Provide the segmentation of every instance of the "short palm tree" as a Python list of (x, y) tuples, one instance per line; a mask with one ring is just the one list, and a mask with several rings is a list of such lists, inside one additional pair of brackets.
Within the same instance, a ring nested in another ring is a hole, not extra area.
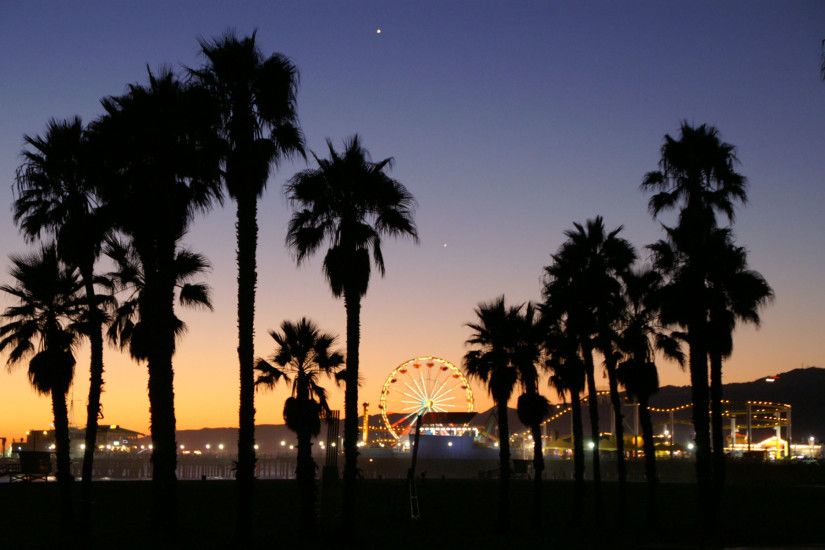
[(514, 352), (519, 332), (521, 306), (506, 306), (503, 295), (491, 302), (479, 304), (475, 310), (476, 321), (466, 324), (473, 331), (466, 343), (473, 348), (464, 355), (463, 368), (468, 376), (485, 384), (495, 404), (498, 419), (499, 439), (500, 482), (499, 487), (499, 531), (506, 532), (509, 528), (510, 509), (509, 504), (510, 458), (510, 444), (508, 404), (519, 380), (519, 371), (514, 360)]
[(624, 277), (628, 308), (618, 344), (624, 355), (617, 369), (618, 379), (625, 388), (628, 397), (636, 400), (642, 433), (646, 480), (648, 485), (648, 521), (651, 527), (655, 526), (657, 517), (656, 490), (658, 480), (656, 471), (655, 450), (653, 439), (653, 427), (648, 406), (651, 396), (658, 391), (659, 384), (655, 356), (657, 350), (682, 365), (685, 360), (677, 339), (662, 330), (659, 321), (659, 305), (662, 276), (653, 269), (627, 272)]
[(0, 351), (8, 351), (7, 364), (10, 368), (29, 357), (28, 372), (29, 380), (38, 393), (51, 396), (54, 419), (57, 466), (57, 477), (61, 495), (61, 516), (64, 522), (62, 530), (68, 529), (71, 516), (71, 485), (73, 480), (70, 469), (69, 444), (69, 424), (66, 396), (73, 379), (75, 362), (73, 349), (78, 337), (75, 321), (82, 314), (83, 300), (79, 293), (82, 288), (75, 271), (60, 262), (56, 248), (50, 244), (31, 256), (12, 256), (11, 283), (0, 286), (0, 290), (17, 302), (3, 311), (0, 329)]
[(417, 230), (413, 219), (414, 199), (405, 187), (385, 173), (392, 163), (391, 158), (372, 163), (357, 134), (346, 142), (343, 153), (337, 152), (331, 141), (327, 141), (329, 159), (312, 154), (319, 167), (299, 172), (286, 185), (286, 195), (296, 209), (289, 223), (287, 244), (295, 253), (299, 264), (315, 253), (326, 241), (329, 245), (323, 263), (323, 269), (334, 297), (343, 297), (346, 311), (346, 344), (344, 448), (345, 453), (343, 518), (347, 539), (354, 537), (357, 465), (359, 356), (361, 301), (367, 291), (373, 262), (382, 276), (386, 272), (381, 246), (383, 236), (408, 236), (417, 241)]
[(94, 266), (100, 254), (102, 242), (110, 226), (105, 210), (100, 206), (90, 181), (85, 128), (78, 117), (63, 121), (51, 120), (43, 136), (25, 136), (27, 147), (23, 154), (23, 162), (16, 173), (17, 196), (14, 203), (14, 216), (26, 240), (35, 240), (44, 234), (55, 240), (60, 259), (79, 270), (86, 297), (86, 324), (83, 331), (90, 341), (90, 379), (82, 472), (83, 512), (84, 526), (88, 521), (94, 453), (97, 448), (96, 440), (104, 371), (102, 323), (106, 320), (95, 287)]
[(534, 477), (532, 523), (535, 529), (540, 529), (542, 518), (542, 477), (545, 466), (543, 454), (541, 423), (547, 418), (550, 410), (550, 403), (539, 391), (539, 384), (543, 336), (542, 325), (539, 321), (536, 307), (528, 302), (519, 313), (515, 347), (513, 351), (513, 363), (517, 370), (522, 392), (517, 401), (517, 413), (521, 422), (530, 429), (533, 441), (533, 471)]
[(296, 476), (300, 489), (301, 525), (309, 536), (315, 523), (315, 475), (317, 467), (311, 454), (312, 438), (320, 434), (322, 414), (328, 414), (327, 392), (319, 383), (319, 378), (323, 375), (334, 377), (344, 362), (343, 355), (332, 348), (336, 339), (333, 335), (321, 332), (317, 325), (305, 317), (296, 323), (285, 321), (281, 324), (280, 331), (270, 331), (270, 335), (276, 344), (275, 351), (269, 361), (258, 360), (256, 367), (259, 373), (256, 383), (272, 389), (281, 379), (292, 384), (291, 395), (284, 404), (283, 415), (287, 425), (298, 437), (298, 451)]
[(253, 358), (255, 294), (257, 282), (256, 257), (258, 227), (257, 218), (257, 202), (265, 190), (271, 167), (276, 166), (285, 158), (297, 154), (304, 156), (303, 137), (297, 123), (296, 104), (298, 73), (291, 61), (280, 53), (264, 57), (257, 43), (255, 34), (241, 38), (231, 31), (217, 39), (200, 41), (201, 52), (206, 60), (205, 66), (192, 72), (197, 81), (207, 89), (214, 99), (220, 112), (219, 132), (223, 147), (223, 179), (227, 192), (236, 201), (237, 278), (238, 352), (240, 367), (240, 396), (237, 476), (240, 491), (239, 530), (251, 535), (252, 496), (255, 462), (254, 439), (255, 419)]
[[(113, 238), (108, 238), (103, 251), (114, 265), (114, 270), (108, 273), (101, 281), (108, 285), (112, 294), (121, 297), (107, 331), (108, 341), (122, 349), (127, 349), (134, 360), (146, 361), (150, 354), (146, 322), (140, 314), (140, 305), (146, 290), (146, 277), (139, 256), (134, 248), (127, 242)], [(178, 303), (186, 307), (199, 307), (212, 310), (211, 295), (209, 285), (196, 280), (211, 268), (205, 256), (180, 247), (177, 252), (174, 264), (175, 292)], [(186, 324), (175, 315), (174, 319), (175, 335), (179, 338), (186, 330)]]
[(569, 332), (563, 319), (552, 319), (553, 309), (544, 303), (542, 310), (542, 321), (546, 329), (544, 345), (545, 366), (551, 373), (550, 386), (556, 390), (562, 399), (570, 398), (571, 431), (574, 465), (575, 498), (573, 509), (573, 521), (581, 522), (583, 512), (585, 459), (584, 454), (583, 421), (581, 402), (581, 397), (585, 384), (585, 366), (581, 356), (578, 336)]

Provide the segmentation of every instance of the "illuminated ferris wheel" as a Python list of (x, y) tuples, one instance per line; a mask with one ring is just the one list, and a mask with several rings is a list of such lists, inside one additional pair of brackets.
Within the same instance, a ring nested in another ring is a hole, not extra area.
[[(419, 415), (429, 412), (472, 412), (474, 404), (473, 394), (466, 377), (454, 364), (440, 358), (425, 356), (412, 359), (401, 364), (390, 373), (383, 386), (379, 406), (383, 420), (388, 430), (396, 439), (413, 425)], [(389, 415), (397, 416), (398, 413), (403, 416), (391, 420)]]

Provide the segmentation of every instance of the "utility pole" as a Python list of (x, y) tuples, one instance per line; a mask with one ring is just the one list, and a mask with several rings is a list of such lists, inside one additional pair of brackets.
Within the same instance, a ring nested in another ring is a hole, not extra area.
[(362, 403), (363, 409), (363, 417), (362, 438), (363, 444), (366, 446), (368, 442), (369, 430), (369, 423), (368, 408), (369, 404), (366, 402)]

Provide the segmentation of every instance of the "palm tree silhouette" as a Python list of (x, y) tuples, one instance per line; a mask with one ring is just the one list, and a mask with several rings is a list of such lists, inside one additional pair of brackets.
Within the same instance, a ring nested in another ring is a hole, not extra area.
[(759, 309), (772, 299), (773, 291), (761, 274), (748, 268), (746, 250), (734, 244), (731, 231), (727, 229), (717, 229), (712, 233), (709, 248), (715, 258), (708, 279), (710, 309), (708, 319), (708, 347), (710, 367), (710, 389), (713, 472), (717, 491), (721, 490), (725, 477), (724, 433), (723, 427), (722, 408), (723, 389), (722, 376), (723, 360), (731, 356), (733, 349), (733, 331), (738, 320), (760, 326)]
[(281, 324), (280, 331), (271, 330), (270, 334), (276, 345), (275, 351), (268, 362), (259, 358), (255, 367), (260, 373), (255, 383), (273, 389), (280, 379), (292, 384), (291, 395), (284, 404), (283, 415), (287, 425), (298, 437), (298, 451), (296, 476), (300, 489), (301, 525), (307, 535), (311, 535), (315, 522), (315, 474), (317, 467), (311, 452), (312, 438), (321, 432), (321, 416), (330, 412), (325, 388), (319, 385), (319, 378), (323, 375), (334, 377), (344, 362), (344, 356), (332, 349), (336, 339), (333, 335), (321, 332), (317, 325), (305, 317), (296, 323), (285, 321)]
[[(128, 349), (130, 356), (139, 361), (147, 360), (150, 354), (147, 322), (140, 316), (140, 307), (146, 288), (146, 278), (140, 258), (133, 246), (121, 240), (108, 238), (104, 247), (104, 252), (114, 265), (114, 270), (110, 272), (102, 279), (109, 287), (113, 295), (121, 296), (107, 331), (108, 341), (122, 349)], [(178, 304), (185, 307), (200, 307), (212, 310), (211, 293), (207, 284), (195, 280), (210, 269), (210, 264), (204, 256), (185, 248), (178, 248), (174, 262), (175, 292)], [(174, 332), (178, 338), (186, 332), (186, 323), (174, 315)]]
[(624, 307), (622, 294), (621, 277), (630, 267), (635, 259), (635, 252), (629, 242), (618, 236), (622, 227), (606, 233), (602, 217), (598, 216), (582, 225), (575, 222), (574, 229), (565, 232), (567, 239), (553, 257), (553, 264), (545, 268), (546, 280), (544, 290), (545, 302), (549, 308), (566, 312), (568, 328), (578, 335), (586, 373), (593, 453), (593, 471), (595, 486), (595, 504), (597, 521), (601, 521), (603, 514), (599, 452), (600, 440), (597, 393), (595, 379), (593, 353), (596, 349), (603, 354), (609, 383), (611, 402), (615, 419), (614, 429), (617, 447), (617, 460), (621, 495), (623, 501), (626, 479), (624, 449), (623, 418), (616, 374), (617, 354), (615, 348), (617, 325)]
[(82, 288), (75, 271), (61, 263), (55, 247), (49, 244), (30, 256), (11, 256), (12, 267), (10, 271), (12, 283), (0, 286), (0, 290), (18, 302), (4, 310), (0, 327), (0, 351), (8, 351), (7, 364), (10, 368), (29, 357), (28, 372), (29, 381), (38, 393), (51, 396), (54, 421), (57, 462), (57, 479), (60, 487), (61, 531), (68, 536), (71, 525), (71, 487), (73, 479), (70, 469), (69, 444), (69, 424), (66, 396), (73, 379), (75, 362), (73, 349), (78, 337), (76, 321), (82, 313), (83, 300), (79, 293)]
[(546, 327), (545, 340), (543, 345), (546, 358), (545, 365), (552, 373), (549, 381), (551, 387), (556, 389), (561, 398), (566, 400), (565, 393), (570, 397), (571, 430), (574, 464), (574, 477), (575, 487), (572, 517), (574, 522), (582, 521), (584, 490), (584, 472), (585, 468), (582, 407), (580, 397), (585, 385), (585, 367), (580, 355), (579, 337), (568, 330), (564, 318), (556, 318), (552, 316), (562, 313), (547, 304), (542, 304), (542, 324)]
[(231, 31), (216, 40), (200, 41), (201, 52), (207, 61), (206, 65), (191, 74), (213, 95), (220, 112), (220, 136), (223, 143), (223, 179), (227, 192), (236, 202), (238, 345), (240, 388), (237, 477), (239, 490), (238, 532), (251, 537), (255, 461), (254, 438), (255, 423), (254, 392), (254, 329), (255, 295), (257, 282), (256, 261), (257, 233), (257, 202), (265, 190), (271, 166), (296, 153), (304, 156), (304, 140), (297, 123), (296, 104), (298, 73), (291, 61), (280, 53), (265, 57), (256, 43), (256, 34), (241, 38)]
[(220, 143), (217, 139), (217, 115), (211, 97), (201, 88), (181, 82), (171, 71), (165, 70), (156, 75), (150, 71), (147, 85), (132, 84), (125, 95), (103, 99), (105, 114), (91, 125), (90, 138), (98, 163), (99, 193), (106, 206), (110, 208), (118, 230), (128, 238), (139, 261), (144, 279), (144, 287), (137, 304), (149, 377), (150, 429), (153, 442), (152, 460), (154, 487), (153, 513), (156, 524), (167, 538), (174, 538), (176, 527), (176, 457), (173, 359), (177, 326), (174, 307), (178, 242), (185, 234), (195, 214), (206, 210), (220, 197), (219, 174)]
[(533, 441), (533, 471), (534, 477), (532, 523), (535, 529), (541, 529), (542, 513), (542, 475), (545, 466), (543, 456), (541, 423), (547, 418), (550, 410), (550, 404), (546, 397), (539, 393), (539, 384), (543, 334), (542, 326), (538, 319), (536, 306), (528, 302), (519, 313), (513, 360), (523, 392), (517, 399), (517, 413), (521, 422), (530, 429)]
[(648, 407), (651, 396), (657, 392), (659, 386), (655, 355), (656, 351), (662, 352), (665, 356), (684, 365), (684, 356), (679, 345), (679, 340), (664, 332), (659, 323), (659, 305), (662, 277), (657, 271), (650, 269), (627, 272), (624, 277), (628, 308), (619, 341), (623, 357), (617, 368), (617, 376), (620, 383), (625, 387), (627, 396), (637, 401), (639, 420), (642, 431), (646, 481), (648, 486), (648, 523), (652, 529), (657, 523), (657, 478), (652, 420)]
[(106, 317), (101, 308), (101, 298), (96, 294), (94, 268), (100, 253), (102, 242), (110, 226), (105, 210), (100, 207), (89, 178), (88, 159), (85, 130), (80, 119), (76, 117), (64, 121), (50, 120), (43, 136), (24, 136), (27, 147), (23, 154), (23, 162), (16, 173), (16, 186), (17, 196), (14, 203), (14, 217), (26, 240), (34, 240), (45, 234), (54, 239), (60, 259), (78, 269), (84, 287), (86, 299), (86, 323), (83, 332), (90, 340), (90, 380), (82, 473), (82, 524), (87, 526), (91, 493), (91, 482), (96, 441), (104, 369), (102, 325)]
[(509, 531), (509, 521), (510, 441), (508, 411), (508, 403), (519, 380), (519, 370), (516, 364), (514, 352), (517, 344), (519, 330), (521, 306), (506, 306), (503, 295), (491, 302), (479, 304), (475, 309), (476, 321), (466, 324), (473, 331), (466, 344), (474, 347), (464, 355), (463, 366), (467, 375), (484, 383), (495, 404), (498, 421), (500, 474), (498, 509), (499, 532)]
[(737, 160), (733, 146), (721, 141), (717, 129), (705, 124), (695, 127), (683, 122), (677, 139), (666, 134), (658, 170), (645, 175), (641, 187), (654, 192), (649, 201), (649, 210), (654, 217), (665, 211), (679, 208), (677, 225), (666, 228), (667, 240), (651, 245), (658, 268), (668, 275), (669, 281), (664, 290), (662, 317), (667, 324), (674, 324), (684, 328), (689, 346), (693, 423), (696, 436), (696, 465), (700, 512), (709, 534), (715, 527), (715, 509), (712, 491), (712, 471), (709, 422), (708, 351), (708, 318), (710, 303), (706, 281), (714, 259), (708, 247), (712, 232), (717, 226), (716, 213), (722, 213), (729, 221), (733, 221), (735, 204), (746, 200), (746, 179), (734, 169)]
[(391, 157), (378, 162), (372, 162), (356, 135), (346, 141), (343, 153), (336, 151), (331, 141), (327, 141), (329, 159), (312, 154), (319, 167), (298, 172), (286, 186), (287, 197), (296, 209), (289, 223), (287, 244), (295, 253), (299, 264), (317, 251), (328, 240), (329, 246), (323, 261), (323, 270), (334, 296), (344, 298), (347, 319), (345, 389), (345, 409), (344, 444), (345, 450), (343, 519), (346, 538), (353, 540), (355, 526), (357, 461), (360, 318), (361, 300), (367, 291), (373, 262), (382, 276), (386, 272), (380, 243), (383, 236), (409, 236), (417, 241), (417, 232), (413, 217), (414, 199), (402, 184), (388, 176), (386, 171), (391, 165)]

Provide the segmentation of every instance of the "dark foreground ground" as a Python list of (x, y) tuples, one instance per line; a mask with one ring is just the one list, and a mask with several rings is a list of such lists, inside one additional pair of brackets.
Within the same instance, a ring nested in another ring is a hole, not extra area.
[[(699, 546), (694, 487), (688, 484), (663, 484), (659, 493), (660, 528), (650, 533), (645, 526), (645, 485), (630, 483), (625, 525), (619, 529), (616, 522), (616, 484), (604, 483), (607, 519), (603, 526), (596, 525), (590, 512), (579, 527), (572, 520), (573, 484), (561, 481), (545, 481), (544, 528), (537, 534), (529, 528), (531, 483), (515, 480), (512, 487), (512, 528), (507, 538), (496, 535), (496, 480), (458, 480), (426, 479), (419, 483), (421, 520), (411, 522), (407, 486), (400, 480), (369, 480), (362, 482), (359, 499), (359, 548), (461, 549), (466, 548), (690, 548)], [(0, 548), (160, 548), (149, 522), (150, 482), (95, 482), (94, 523), (89, 539), (75, 533), (61, 541), (57, 537), (56, 483), (0, 484)], [(790, 483), (771, 479), (728, 487), (721, 507), (722, 543), (725, 547), (766, 546), (781, 548), (825, 543), (825, 485)], [(177, 548), (233, 548), (235, 485), (230, 481), (192, 481), (179, 483), (180, 528)], [(255, 548), (342, 547), (335, 516), (329, 513), (309, 541), (296, 533), (296, 490), (292, 481), (258, 481)], [(337, 494), (326, 500), (337, 511)], [(587, 499), (584, 510), (592, 511), (592, 500)]]

